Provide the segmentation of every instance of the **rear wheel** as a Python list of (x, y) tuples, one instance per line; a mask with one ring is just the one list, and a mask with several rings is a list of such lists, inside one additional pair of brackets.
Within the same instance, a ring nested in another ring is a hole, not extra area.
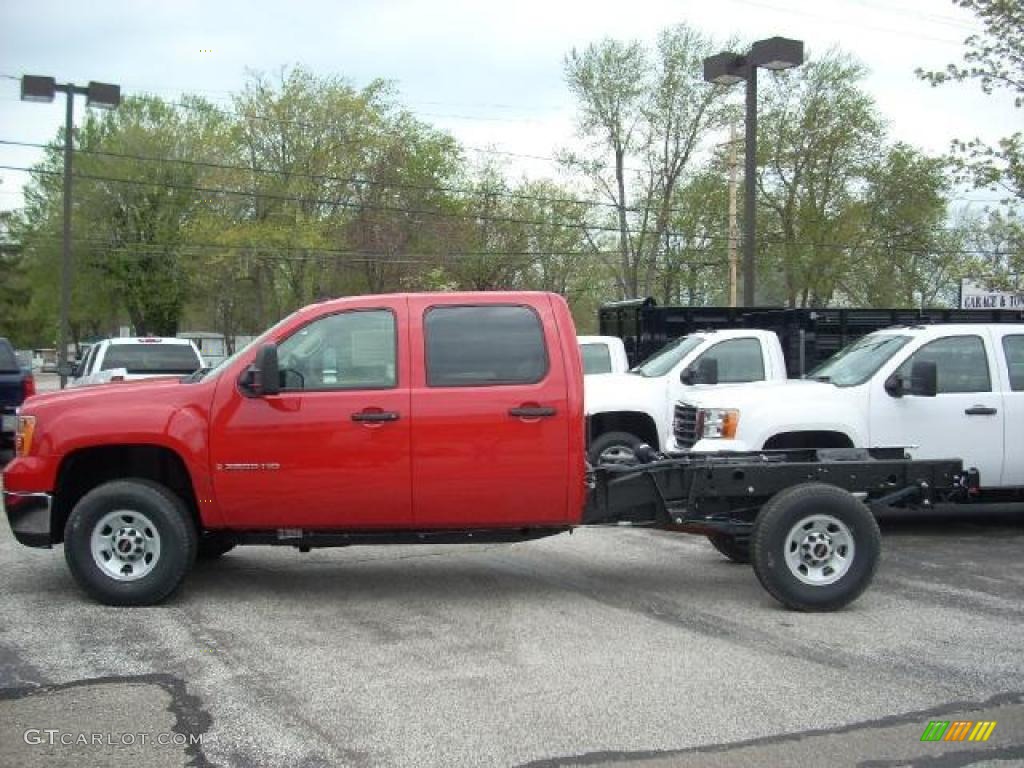
[(79, 585), (95, 599), (109, 605), (149, 605), (162, 601), (178, 587), (195, 560), (197, 545), (195, 527), (183, 502), (166, 488), (148, 480), (132, 479), (109, 482), (91, 490), (75, 505), (65, 527), (65, 557), (71, 572)]
[(707, 538), (715, 549), (729, 559), (737, 563), (746, 564), (751, 563), (750, 542), (748, 537), (738, 537), (734, 535), (719, 533), (708, 533)]
[(637, 464), (636, 449), (645, 443), (642, 439), (630, 433), (617, 431), (603, 433), (592, 441), (587, 454), (591, 463), (596, 466), (603, 464)]
[(845, 490), (821, 483), (807, 483), (783, 490), (765, 504), (755, 521), (751, 539), (751, 555), (755, 573), (767, 591), (789, 608), (804, 611), (831, 611), (844, 607), (859, 597), (872, 581), (880, 554), (880, 533), (876, 520), (866, 506)]

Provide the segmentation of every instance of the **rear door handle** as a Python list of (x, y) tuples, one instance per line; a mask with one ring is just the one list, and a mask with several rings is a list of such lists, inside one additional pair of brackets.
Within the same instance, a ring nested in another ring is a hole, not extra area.
[(558, 412), (554, 407), (534, 406), (521, 406), (510, 408), (508, 413), (511, 417), (529, 419), (543, 418), (555, 416)]
[(372, 423), (391, 422), (399, 420), (400, 416), (398, 412), (376, 411), (364, 411), (351, 413), (351, 420), (357, 422)]
[(968, 408), (964, 411), (966, 415), (994, 415), (998, 412), (996, 408), (978, 405)]

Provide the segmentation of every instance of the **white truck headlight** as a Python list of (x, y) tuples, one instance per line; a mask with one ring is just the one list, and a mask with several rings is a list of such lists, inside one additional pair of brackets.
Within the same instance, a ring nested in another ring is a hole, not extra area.
[(714, 439), (731, 439), (735, 437), (738, 427), (740, 412), (735, 409), (706, 408), (698, 410), (697, 421), (697, 434), (699, 438)]

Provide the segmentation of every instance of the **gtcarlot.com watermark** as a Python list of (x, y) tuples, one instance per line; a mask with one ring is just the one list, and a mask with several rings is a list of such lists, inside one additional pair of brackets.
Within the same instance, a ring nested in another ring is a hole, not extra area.
[(175, 732), (165, 733), (132, 732), (71, 732), (58, 729), (26, 729), (23, 734), (23, 739), (26, 744), (32, 746), (81, 746), (114, 747), (157, 746), (183, 747), (203, 745), (205, 734), (188, 734)]

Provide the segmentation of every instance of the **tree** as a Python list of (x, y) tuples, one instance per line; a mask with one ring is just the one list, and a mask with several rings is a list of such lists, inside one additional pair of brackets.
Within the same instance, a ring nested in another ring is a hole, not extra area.
[[(726, 104), (727, 93), (702, 81), (702, 61), (714, 49), (710, 40), (691, 28), (681, 24), (661, 32), (654, 51), (649, 52), (640, 44), (605, 40), (580, 52), (574, 49), (565, 59), (566, 81), (579, 102), (579, 133), (589, 143), (583, 153), (566, 153), (565, 164), (589, 178), (597, 194), (610, 203), (618, 233), (618, 262), (614, 271), (622, 297), (646, 295), (654, 290), (672, 214), (673, 200), (695, 157), (699, 142), (707, 133), (726, 125), (734, 110)], [(602, 248), (595, 238), (595, 251)]]
[(867, 185), (861, 203), (863, 236), (856, 262), (841, 281), (842, 293), (855, 304), (871, 306), (931, 306), (946, 286), (958, 285), (963, 267), (963, 245), (950, 237), (947, 228), (947, 196), (950, 185), (945, 158), (930, 157), (903, 143), (898, 143), (881, 154), (867, 167), (865, 179)]
[(823, 306), (831, 301), (850, 268), (867, 233), (861, 222), (857, 195), (875, 158), (885, 132), (872, 99), (859, 85), (866, 73), (862, 66), (846, 55), (833, 51), (796, 69), (774, 73), (766, 79), (759, 119), (757, 187), (763, 210), (758, 259), (768, 279), (762, 282), (762, 296), (776, 294), (789, 306)]
[[(974, 13), (983, 24), (983, 31), (969, 36), (964, 40), (963, 64), (949, 64), (941, 71), (916, 70), (917, 75), (935, 87), (949, 82), (976, 81), (984, 93), (1008, 92), (1016, 108), (1024, 107), (1024, 7), (1019, 0), (952, 0), (956, 5)], [(1024, 202), (1024, 134), (1017, 132), (998, 141), (997, 146), (990, 146), (978, 139), (955, 141), (953, 147), (967, 176), (979, 187), (1000, 187), (1010, 194), (1018, 204)]]

